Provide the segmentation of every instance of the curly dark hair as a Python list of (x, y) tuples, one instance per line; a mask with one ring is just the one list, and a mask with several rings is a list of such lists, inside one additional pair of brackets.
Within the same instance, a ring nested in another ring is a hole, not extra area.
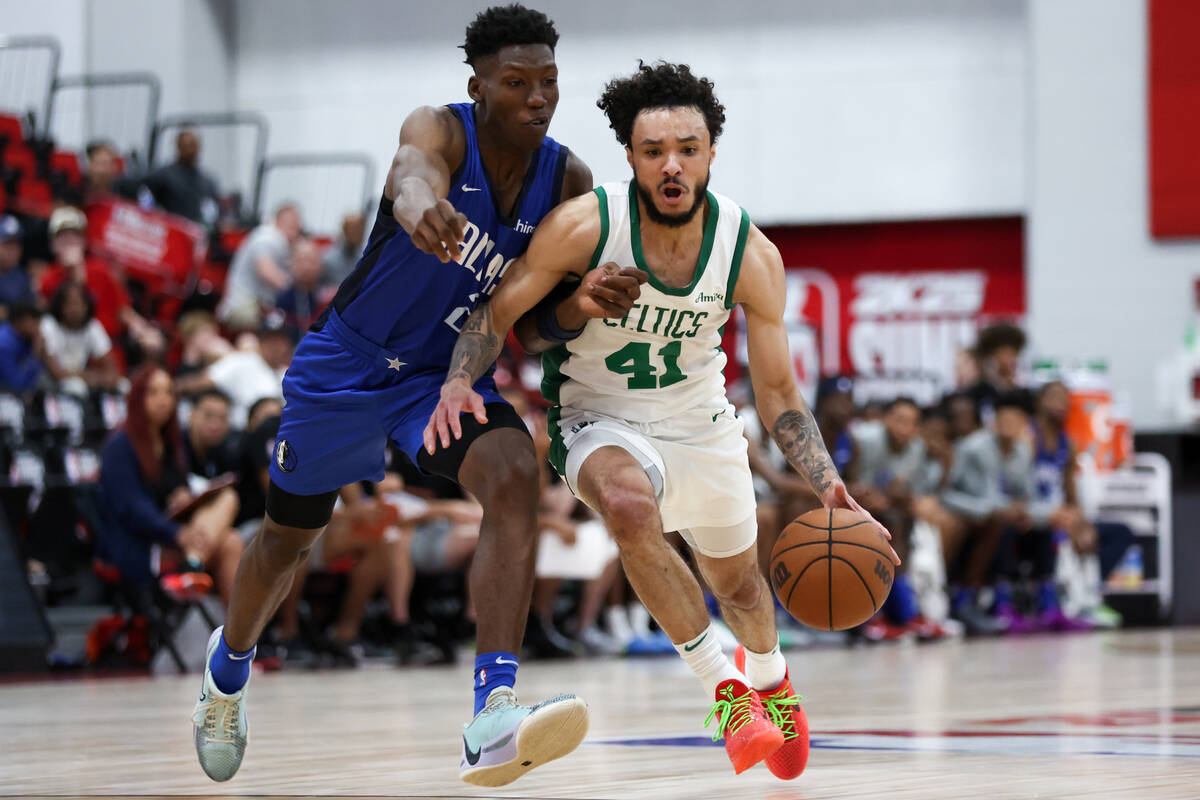
[(596, 105), (606, 114), (619, 142), (626, 147), (630, 145), (634, 121), (641, 110), (650, 109), (695, 106), (704, 115), (712, 143), (716, 142), (722, 131), (725, 119), (724, 106), (715, 98), (713, 82), (707, 78), (695, 76), (687, 64), (671, 64), (661, 60), (650, 67), (639, 59), (637, 72), (631, 76), (612, 80), (606, 86)]
[(466, 53), (465, 63), (475, 67), (478, 60), (497, 53), (507, 45), (544, 44), (554, 50), (559, 37), (552, 21), (542, 12), (530, 9), (518, 4), (511, 4), (506, 6), (493, 6), (479, 13), (467, 27), (465, 42), (460, 46)]
[(979, 357), (984, 358), (990, 357), (999, 349), (1006, 347), (1012, 348), (1018, 351), (1023, 351), (1027, 343), (1027, 336), (1021, 328), (1010, 322), (997, 322), (989, 325), (979, 332), (975, 349)]

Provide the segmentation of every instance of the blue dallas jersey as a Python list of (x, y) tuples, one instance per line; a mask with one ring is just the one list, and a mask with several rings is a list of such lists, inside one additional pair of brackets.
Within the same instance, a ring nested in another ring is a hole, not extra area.
[(392, 215), (392, 203), (382, 200), (367, 246), (353, 273), (345, 279), (324, 315), (312, 328), (319, 331), (334, 311), (343, 323), (369, 342), (395, 353), (405, 364), (407, 373), (447, 369), (461, 326), (482, 298), (489, 297), (512, 262), (524, 252), (538, 223), (560, 200), (568, 150), (548, 136), (533, 156), (511, 218), (497, 209), (490, 180), (482, 162), (477, 141), (473, 103), (461, 103), (448, 106), (465, 127), (466, 146), (462, 163), (452, 175), (447, 200), (468, 219), (459, 260), (445, 264), (418, 249)]

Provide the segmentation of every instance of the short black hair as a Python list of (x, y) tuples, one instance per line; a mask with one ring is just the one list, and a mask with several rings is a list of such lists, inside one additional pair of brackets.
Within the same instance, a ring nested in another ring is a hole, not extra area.
[(232, 407), (233, 403), (231, 397), (225, 392), (219, 388), (213, 387), (209, 387), (202, 390), (195, 395), (192, 402), (193, 407), (198, 406), (206, 399), (213, 398), (225, 403), (227, 407)]
[(596, 105), (606, 114), (619, 142), (628, 148), (631, 140), (634, 122), (639, 113), (646, 109), (685, 107), (696, 107), (704, 116), (711, 140), (714, 144), (721, 134), (725, 118), (724, 107), (714, 95), (714, 83), (707, 78), (694, 75), (687, 64), (673, 64), (661, 61), (649, 66), (639, 59), (637, 72), (627, 77), (614, 79), (607, 84)]
[(530, 9), (518, 4), (512, 4), (505, 6), (493, 6), (479, 13), (467, 27), (464, 42), (460, 47), (465, 51), (465, 63), (474, 67), (480, 59), (498, 53), (502, 48), (514, 45), (543, 44), (555, 49), (559, 36), (552, 21), (542, 12)]
[(280, 398), (268, 395), (261, 397), (252, 403), (247, 413), (247, 420), (253, 419), (257, 412), (265, 403), (274, 402), (282, 404), (283, 402)]
[(93, 157), (95, 153), (102, 149), (107, 149), (117, 156), (118, 152), (116, 146), (110, 140), (102, 139), (93, 139), (86, 146), (86, 155), (89, 159)]
[(65, 281), (56, 290), (48, 305), (48, 311), (53, 318), (59, 322), (63, 322), (63, 310), (68, 294), (73, 290), (78, 289), (83, 295), (86, 307), (85, 323), (94, 317), (95, 309), (95, 301), (91, 292), (85, 284), (77, 281)]
[(884, 412), (889, 412), (901, 405), (906, 405), (910, 406), (919, 412), (921, 411), (920, 405), (911, 397), (902, 395), (891, 399), (884, 407)]
[(11, 324), (26, 318), (40, 319), (43, 316), (41, 310), (35, 305), (31, 303), (21, 302), (9, 304), (8, 309), (7, 319)]
[(1027, 390), (1021, 389), (1014, 389), (1000, 394), (993, 403), (994, 410), (998, 413), (1001, 409), (1008, 408), (1013, 408), (1018, 409), (1027, 414), (1032, 414), (1033, 410), (1033, 405), (1030, 394)]

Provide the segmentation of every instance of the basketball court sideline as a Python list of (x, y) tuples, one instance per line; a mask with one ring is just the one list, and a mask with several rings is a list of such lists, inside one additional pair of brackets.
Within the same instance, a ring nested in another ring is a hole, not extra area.
[(856, 648), (791, 651), (787, 658), (812, 726), (812, 752), (807, 771), (793, 783), (777, 781), (762, 765), (735, 777), (720, 747), (701, 726), (708, 706), (685, 665), (673, 658), (529, 664), (517, 687), (528, 700), (571, 689), (588, 700), (593, 718), (588, 740), (577, 752), (501, 789), (478, 789), (458, 781), (459, 733), (469, 711), (462, 691), (468, 667), (400, 671), (379, 667), (352, 672), (286, 672), (253, 676), (249, 700), (251, 738), (243, 768), (230, 784), (212, 784), (195, 763), (189, 718), (197, 676), (20, 683), (0, 686), (0, 796), (133, 797), (182, 796), (478, 798), (665, 798), (707, 796), (801, 800), (832, 798), (1200, 798), (1200, 630), (1190, 629)]

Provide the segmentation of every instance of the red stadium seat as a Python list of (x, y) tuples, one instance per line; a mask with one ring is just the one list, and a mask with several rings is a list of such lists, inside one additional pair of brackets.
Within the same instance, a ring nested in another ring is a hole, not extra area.
[(36, 163), (33, 151), (19, 141), (5, 148), (3, 156), (3, 167), (21, 172), (27, 177), (33, 177), (36, 172)]
[(21, 143), (25, 140), (20, 119), (10, 115), (0, 114), (0, 142), (7, 142), (8, 144)]
[(80, 160), (78, 155), (72, 151), (55, 150), (50, 156), (50, 169), (63, 173), (72, 185), (79, 185), (82, 181), (82, 172), (80, 168)]

